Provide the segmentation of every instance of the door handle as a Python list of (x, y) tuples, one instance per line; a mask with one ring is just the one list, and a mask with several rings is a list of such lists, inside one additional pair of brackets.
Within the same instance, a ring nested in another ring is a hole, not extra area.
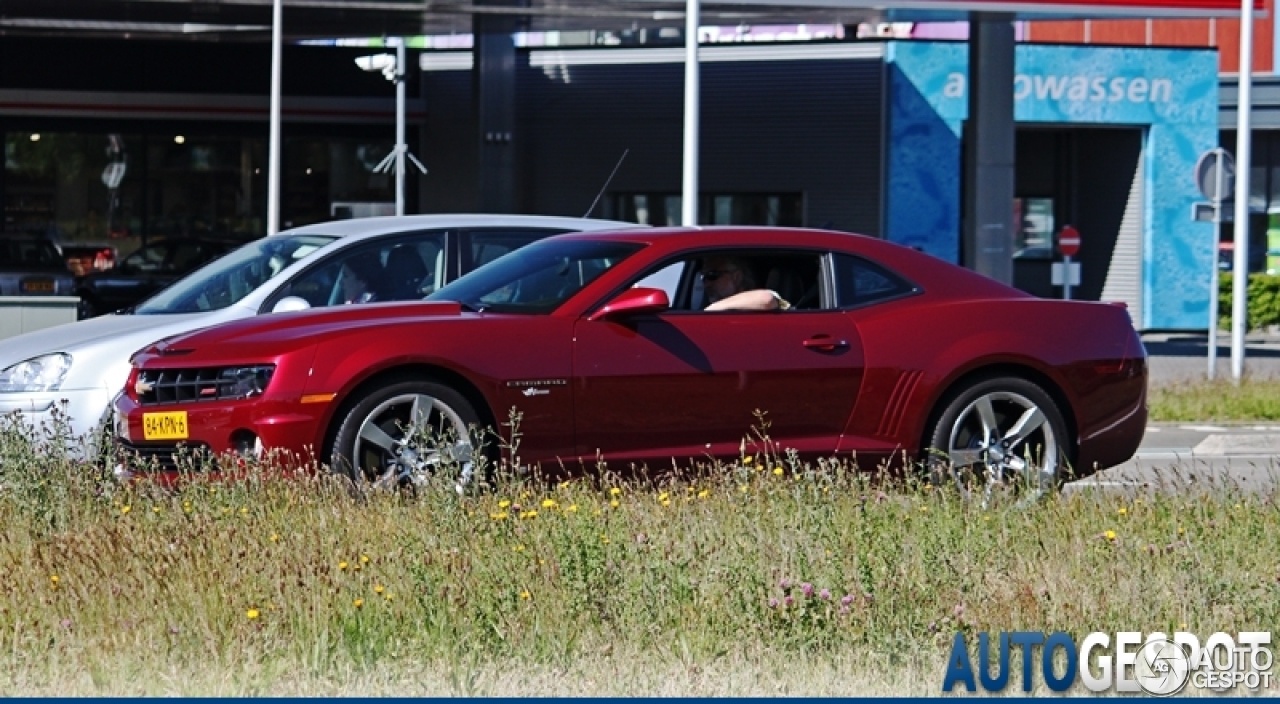
[(829, 352), (849, 347), (849, 343), (845, 340), (836, 340), (827, 335), (819, 335), (803, 341), (802, 345), (806, 348), (824, 352)]

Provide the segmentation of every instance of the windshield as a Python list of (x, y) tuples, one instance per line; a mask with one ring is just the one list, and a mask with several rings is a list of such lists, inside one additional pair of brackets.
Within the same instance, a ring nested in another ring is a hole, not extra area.
[(456, 301), (472, 309), (514, 313), (542, 314), (551, 312), (599, 276), (642, 248), (641, 244), (600, 240), (565, 239), (561, 240), (547, 240), (529, 245), (483, 266), (429, 295), (426, 299)]
[(201, 312), (221, 309), (235, 304), (294, 263), (307, 257), (337, 238), (323, 235), (270, 236), (248, 244), (198, 269), (139, 305), (134, 312), (138, 314), (167, 314)]

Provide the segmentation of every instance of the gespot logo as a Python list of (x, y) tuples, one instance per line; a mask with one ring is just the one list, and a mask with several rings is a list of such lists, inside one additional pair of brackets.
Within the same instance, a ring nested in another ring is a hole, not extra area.
[[(1002, 692), (1010, 683), (1010, 653), (1021, 649), (1021, 682), (1023, 691), (1033, 690), (1037, 665), (1044, 683), (1052, 692), (1066, 691), (1078, 682), (1091, 692), (1144, 692), (1158, 697), (1180, 693), (1188, 684), (1198, 689), (1222, 692), (1242, 687), (1253, 692), (1271, 688), (1273, 657), (1270, 632), (1239, 632), (1235, 637), (1223, 632), (1213, 633), (1202, 644), (1196, 635), (1179, 631), (1170, 636), (1160, 632), (1149, 633), (1144, 640), (1142, 632), (1090, 633), (1078, 643), (1065, 632), (1001, 632), (994, 638), (986, 632), (977, 633), (976, 661), (962, 632), (955, 635), (941, 691), (950, 692), (959, 684), (974, 693), (979, 685), (988, 692)], [(991, 670), (993, 650), (997, 650), (995, 674)]]

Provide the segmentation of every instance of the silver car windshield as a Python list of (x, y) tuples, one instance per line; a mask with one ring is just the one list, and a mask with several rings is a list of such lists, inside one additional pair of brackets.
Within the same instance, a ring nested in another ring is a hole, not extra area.
[(332, 236), (310, 234), (302, 235), (267, 237), (245, 245), (193, 272), (140, 304), (133, 312), (141, 315), (203, 312), (222, 309), (235, 304), (294, 263), (309, 256), (337, 238)]

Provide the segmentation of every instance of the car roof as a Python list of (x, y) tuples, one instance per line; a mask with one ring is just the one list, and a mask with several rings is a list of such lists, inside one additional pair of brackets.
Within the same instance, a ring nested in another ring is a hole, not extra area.
[(373, 236), (404, 231), (408, 229), (429, 228), (540, 227), (582, 231), (610, 230), (648, 227), (629, 222), (598, 219), (540, 215), (476, 214), (428, 214), (424, 215), (386, 216), (339, 220), (312, 224), (279, 232), (276, 236), (315, 234), (343, 237), (359, 235)]

